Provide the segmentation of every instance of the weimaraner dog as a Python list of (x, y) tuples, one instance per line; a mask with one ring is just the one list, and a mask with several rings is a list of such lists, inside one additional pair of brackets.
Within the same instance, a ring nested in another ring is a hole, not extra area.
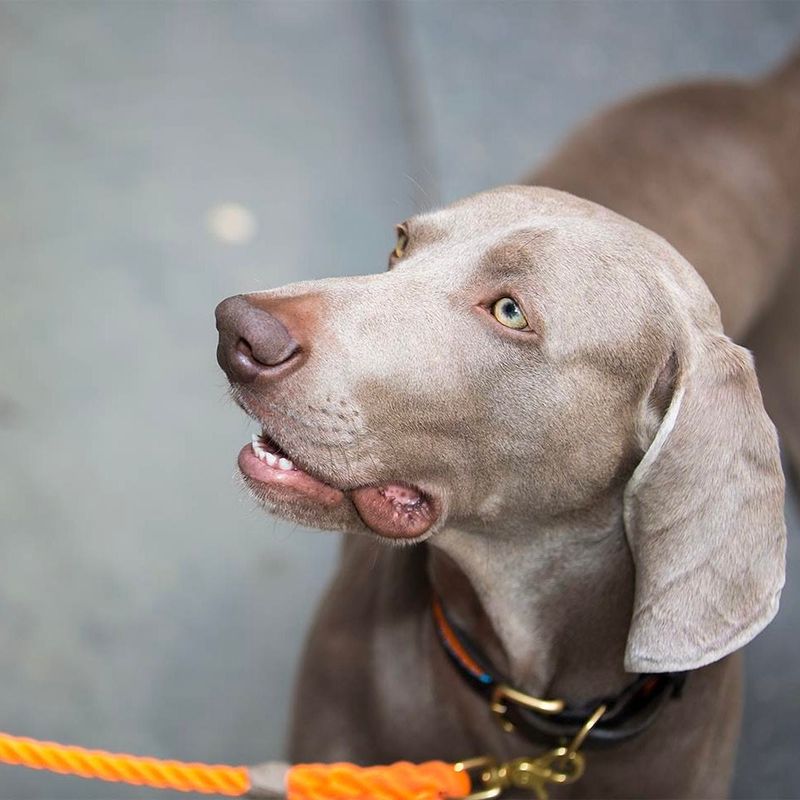
[[(524, 185), (497, 188), (403, 222), (387, 270), (370, 276), (313, 281), (227, 299), (218, 307), (219, 357), (237, 401), (264, 429), (238, 456), (246, 484), (268, 510), (307, 526), (346, 532), (340, 567), (313, 626), (298, 686), (291, 742), (292, 760), (382, 763), (490, 755), (502, 761), (545, 753), (589, 729), (582, 778), (569, 752), (558, 762), (565, 784), (545, 786), (557, 798), (713, 798), (726, 796), (740, 723), (740, 651), (775, 615), (784, 576), (784, 485), (775, 430), (764, 409), (751, 355), (722, 332), (743, 340), (766, 308), (779, 309), (760, 335), (781, 345), (763, 356), (782, 392), (798, 386), (797, 364), (784, 360), (800, 316), (782, 294), (800, 291), (790, 269), (800, 256), (800, 57), (759, 82), (688, 84), (641, 96), (592, 120)], [(786, 425), (789, 452), (797, 457), (797, 390), (775, 414)], [(509, 796), (531, 796), (511, 786)]]

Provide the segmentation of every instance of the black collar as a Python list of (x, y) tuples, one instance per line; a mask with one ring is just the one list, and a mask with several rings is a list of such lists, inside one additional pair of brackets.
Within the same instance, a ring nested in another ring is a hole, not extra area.
[(466, 635), (449, 620), (437, 596), (433, 596), (432, 607), (435, 625), (441, 643), (460, 673), (474, 689), (486, 698), (502, 726), (509, 732), (515, 730), (532, 741), (548, 744), (576, 736), (590, 718), (604, 705), (606, 709), (586, 734), (586, 744), (612, 744), (632, 738), (647, 729), (670, 698), (679, 698), (688, 673), (662, 673), (637, 675), (621, 692), (613, 696), (597, 698), (579, 706), (569, 706), (561, 700), (545, 700), (533, 697), (513, 688), (488, 667), (486, 659), (480, 656)]

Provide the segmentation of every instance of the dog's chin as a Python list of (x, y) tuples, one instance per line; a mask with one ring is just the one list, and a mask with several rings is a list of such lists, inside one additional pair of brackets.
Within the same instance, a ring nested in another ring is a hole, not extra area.
[(363, 524), (351, 503), (345, 498), (341, 504), (328, 507), (321, 506), (297, 494), (293, 497), (285, 490), (274, 487), (252, 478), (241, 471), (242, 483), (261, 507), (267, 512), (288, 521), (305, 527), (327, 531), (337, 531), (351, 533), (370, 533)]
[(245, 484), (256, 498), (268, 511), (296, 523), (315, 528), (358, 533), (370, 533), (394, 544), (412, 544), (423, 540), (430, 535), (440, 515), (440, 506), (434, 499), (413, 486), (394, 482), (376, 483), (347, 489), (337, 487), (297, 465), (266, 433), (253, 437), (252, 443), (241, 450), (238, 463)]

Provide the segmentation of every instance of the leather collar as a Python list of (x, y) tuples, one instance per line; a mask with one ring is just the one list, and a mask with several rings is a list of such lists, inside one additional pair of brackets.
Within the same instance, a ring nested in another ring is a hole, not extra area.
[(459, 672), (474, 690), (486, 698), (501, 725), (509, 732), (515, 730), (536, 743), (550, 744), (578, 735), (592, 715), (605, 705), (605, 710), (584, 735), (587, 745), (613, 744), (631, 739), (645, 730), (653, 723), (668, 700), (679, 698), (688, 673), (659, 673), (638, 675), (619, 694), (594, 699), (578, 706), (570, 706), (559, 700), (545, 700), (533, 697), (513, 688), (499, 677), (468, 639), (448, 618), (438, 597), (434, 595), (432, 605), (435, 627), (442, 645)]

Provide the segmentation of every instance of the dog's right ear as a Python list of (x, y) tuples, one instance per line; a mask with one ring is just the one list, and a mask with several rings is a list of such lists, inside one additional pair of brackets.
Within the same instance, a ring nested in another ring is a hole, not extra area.
[(635, 565), (635, 598), (625, 660), (629, 672), (686, 671), (716, 661), (750, 641), (775, 615), (783, 582), (785, 554), (784, 485), (775, 430), (764, 410), (751, 356), (718, 331), (694, 332), (685, 348), (676, 352), (662, 370), (648, 398), (665, 413), (653, 440), (626, 487), (624, 513), (626, 533)]

